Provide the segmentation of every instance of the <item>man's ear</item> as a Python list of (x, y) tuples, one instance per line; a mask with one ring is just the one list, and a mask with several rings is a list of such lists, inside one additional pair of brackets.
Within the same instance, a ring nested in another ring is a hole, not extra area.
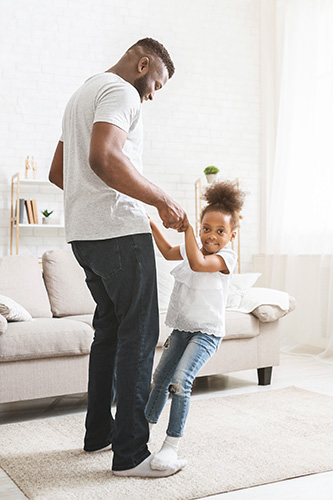
[(150, 62), (148, 57), (146, 56), (145, 56), (141, 58), (140, 59), (138, 63), (138, 70), (142, 75), (146, 74), (149, 68), (149, 64)]

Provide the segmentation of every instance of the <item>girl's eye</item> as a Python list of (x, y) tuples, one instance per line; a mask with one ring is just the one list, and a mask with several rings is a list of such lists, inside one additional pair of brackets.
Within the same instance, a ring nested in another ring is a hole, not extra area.
[(205, 232), (209, 231), (210, 230), (206, 227), (204, 227), (203, 230)]
[(218, 230), (218, 234), (223, 234), (224, 232), (224, 230)]

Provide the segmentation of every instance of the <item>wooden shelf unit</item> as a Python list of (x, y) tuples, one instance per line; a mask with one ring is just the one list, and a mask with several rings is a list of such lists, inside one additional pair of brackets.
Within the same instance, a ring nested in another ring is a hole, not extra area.
[(19, 248), (20, 228), (26, 228), (46, 230), (54, 228), (61, 229), (65, 226), (61, 224), (42, 224), (20, 223), (20, 194), (22, 185), (31, 187), (33, 188), (46, 186), (56, 190), (59, 190), (47, 180), (27, 179), (21, 179), (18, 172), (11, 177), (11, 203), (10, 226), (10, 255), (13, 255), (13, 239), (15, 236), (15, 246), (16, 256), (19, 252)]

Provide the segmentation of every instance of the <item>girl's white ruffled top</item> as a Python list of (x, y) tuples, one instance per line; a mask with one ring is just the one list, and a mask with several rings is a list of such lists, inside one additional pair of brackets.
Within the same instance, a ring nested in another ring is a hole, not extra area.
[(204, 333), (211, 334), (222, 338), (225, 334), (225, 311), (229, 286), (232, 274), (235, 268), (237, 260), (237, 254), (231, 249), (223, 248), (215, 255), (220, 255), (224, 260), (230, 274), (224, 274), (220, 272), (196, 272), (191, 270), (186, 254), (185, 243), (179, 248), (183, 259), (182, 263), (175, 267), (171, 272), (175, 280), (174, 287), (171, 295), (165, 323), (169, 327), (179, 330), (193, 333), (198, 331)]

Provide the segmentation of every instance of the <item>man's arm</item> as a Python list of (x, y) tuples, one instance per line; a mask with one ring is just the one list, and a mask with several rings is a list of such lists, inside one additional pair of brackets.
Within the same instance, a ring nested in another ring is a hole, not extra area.
[(122, 150), (126, 140), (127, 133), (115, 125), (104, 122), (98, 122), (93, 125), (90, 147), (89, 162), (92, 169), (106, 184), (120, 192), (139, 200), (145, 203), (156, 207), (165, 227), (184, 231), (188, 224), (187, 217), (182, 207), (171, 198), (161, 189), (149, 181), (139, 173)]
[(222, 273), (229, 274), (229, 270), (226, 265), (224, 260), (221, 256), (213, 254), (209, 255), (204, 255), (201, 251), (198, 246), (192, 226), (189, 225), (185, 232), (185, 244), (187, 256), (190, 266), (193, 271), (200, 272), (216, 272), (221, 271)]
[(54, 184), (60, 188), (61, 189), (63, 189), (63, 142), (59, 141), (53, 158), (49, 174), (49, 178), (50, 182)]

